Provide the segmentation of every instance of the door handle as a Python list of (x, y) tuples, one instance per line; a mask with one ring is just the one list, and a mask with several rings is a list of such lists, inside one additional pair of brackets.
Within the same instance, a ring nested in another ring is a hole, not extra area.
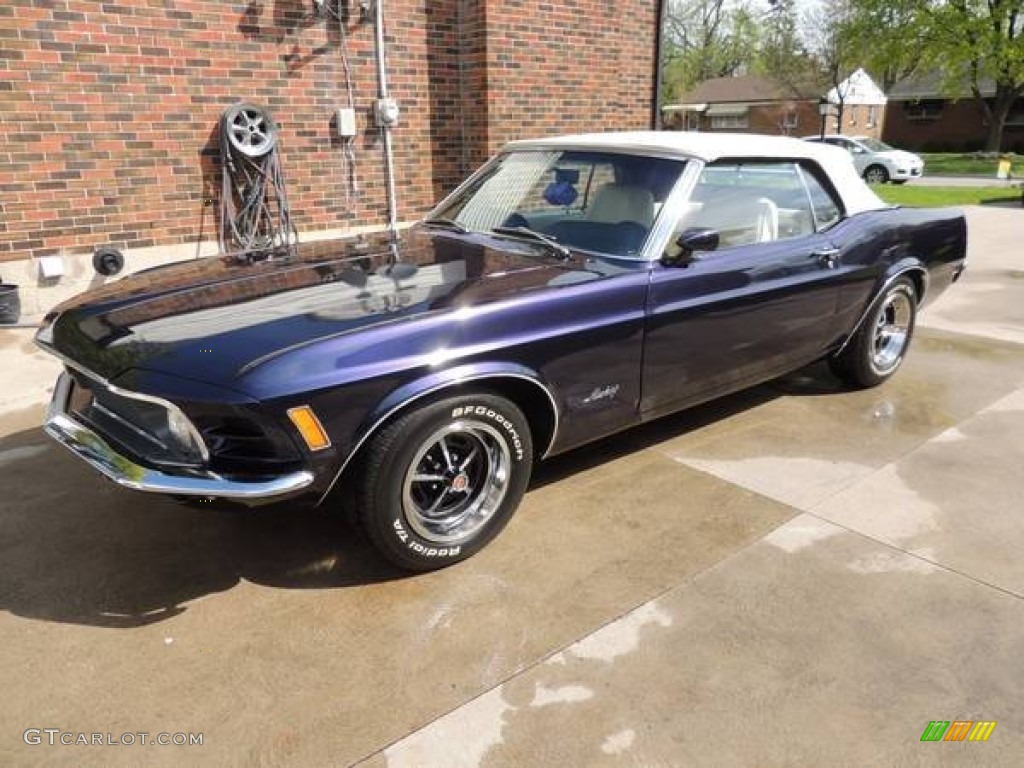
[(812, 253), (812, 257), (815, 258), (820, 265), (828, 269), (835, 269), (839, 264), (840, 250), (837, 248), (823, 248)]

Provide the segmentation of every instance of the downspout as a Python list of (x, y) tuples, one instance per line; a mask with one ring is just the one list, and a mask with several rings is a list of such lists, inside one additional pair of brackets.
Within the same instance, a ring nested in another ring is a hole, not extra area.
[(388, 221), (387, 226), (390, 236), (392, 255), (396, 261), (400, 259), (398, 247), (398, 215), (392, 137), (393, 121), (381, 118), (390, 100), (386, 66), (386, 55), (384, 35), (384, 15), (383, 0), (375, 0), (375, 35), (377, 71), (379, 87), (379, 98), (377, 108), (377, 120), (382, 132), (386, 177), (386, 185), (388, 205)]
[(668, 0), (658, 0), (657, 9), (657, 27), (655, 41), (654, 80), (653, 111), (651, 123), (654, 130), (662, 130), (662, 115), (660, 107), (661, 91), (663, 83), (663, 72), (662, 59), (664, 43), (664, 29), (667, 12)]

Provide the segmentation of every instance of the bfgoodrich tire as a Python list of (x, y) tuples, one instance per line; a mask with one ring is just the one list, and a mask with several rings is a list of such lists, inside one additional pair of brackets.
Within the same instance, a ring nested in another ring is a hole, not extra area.
[(470, 557), (492, 540), (504, 527), (517, 508), (529, 482), (534, 452), (528, 423), (518, 407), (504, 398), (483, 393), (444, 398), (414, 409), (389, 424), (372, 438), (362, 460), (355, 490), (356, 516), (371, 542), (390, 561), (406, 570), (425, 571), (442, 568)]
[(916, 322), (917, 302), (915, 286), (909, 278), (902, 277), (893, 282), (874, 306), (843, 352), (829, 360), (832, 371), (848, 385), (858, 388), (866, 388), (876, 386), (887, 380), (899, 369), (909, 348)]

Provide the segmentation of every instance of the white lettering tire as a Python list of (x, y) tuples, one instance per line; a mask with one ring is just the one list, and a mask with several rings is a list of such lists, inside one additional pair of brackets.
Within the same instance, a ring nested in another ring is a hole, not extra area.
[(468, 558), (485, 546), (504, 528), (521, 501), (531, 476), (533, 450), (529, 424), (517, 406), (497, 395), (479, 393), (445, 397), (411, 410), (385, 426), (371, 439), (354, 475), (356, 518), (372, 543), (386, 558), (403, 569), (415, 571), (436, 570)]

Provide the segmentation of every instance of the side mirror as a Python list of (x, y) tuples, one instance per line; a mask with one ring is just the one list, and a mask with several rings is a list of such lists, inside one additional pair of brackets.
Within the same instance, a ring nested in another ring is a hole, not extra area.
[(682, 232), (675, 242), (680, 251), (675, 257), (662, 259), (664, 264), (676, 266), (685, 266), (699, 259), (699, 253), (713, 251), (718, 247), (720, 238), (718, 230), (707, 228), (691, 228)]

